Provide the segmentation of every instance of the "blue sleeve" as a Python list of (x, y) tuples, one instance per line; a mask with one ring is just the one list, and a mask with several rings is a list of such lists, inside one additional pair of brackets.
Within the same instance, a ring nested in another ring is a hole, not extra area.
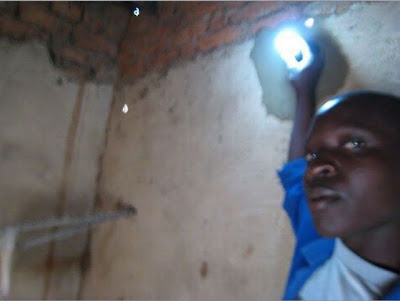
[(285, 195), (283, 205), (283, 207), (289, 216), (294, 233), (297, 239), (299, 239), (299, 232), (307, 232), (311, 229), (311, 233), (315, 233), (308, 207), (303, 184), (303, 176), (305, 172), (307, 164), (305, 158), (300, 158), (285, 164), (282, 169), (278, 171), (278, 175), (285, 191)]
[(277, 172), (285, 192), (283, 206), (289, 217), (296, 238), (294, 251), (291, 266), (289, 271), (285, 295), (286, 295), (288, 287), (292, 284), (299, 270), (307, 265), (306, 260), (302, 253), (302, 248), (310, 242), (319, 238), (321, 238), (316, 231), (308, 206), (303, 183), (303, 176), (306, 170), (307, 164), (305, 158), (300, 158), (287, 163)]

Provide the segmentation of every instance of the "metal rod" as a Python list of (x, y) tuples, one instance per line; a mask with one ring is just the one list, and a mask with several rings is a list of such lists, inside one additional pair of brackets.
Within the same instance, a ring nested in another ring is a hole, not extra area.
[(13, 228), (19, 232), (26, 232), (35, 230), (39, 230), (56, 227), (81, 225), (84, 224), (88, 226), (100, 223), (104, 221), (110, 221), (121, 217), (126, 216), (132, 215), (136, 213), (136, 209), (132, 208), (116, 211), (104, 213), (99, 213), (92, 215), (81, 217), (70, 217), (68, 216), (57, 219), (58, 218), (53, 218), (46, 221), (30, 222), (19, 225), (11, 226), (7, 226)]
[(69, 228), (62, 229), (54, 232), (42, 235), (42, 236), (33, 238), (24, 242), (17, 243), (16, 248), (22, 250), (47, 243), (54, 240), (61, 240), (69, 237), (84, 231), (88, 228), (99, 224), (105, 222), (114, 220), (118, 218), (136, 214), (136, 209), (132, 207), (125, 208), (127, 209), (110, 212), (102, 213), (81, 217), (68, 217), (68, 216), (58, 219), (53, 218), (46, 221), (32, 222), (26, 223), (19, 225), (6, 227), (4, 230), (11, 229), (17, 233), (22, 232), (26, 232), (36, 230), (40, 230), (57, 227), (64, 227), (68, 226)]
[(58, 231), (29, 240), (25, 242), (17, 243), (16, 248), (16, 249), (23, 250), (28, 249), (28, 248), (37, 246), (53, 241), (61, 240), (72, 236), (81, 232), (83, 232), (88, 228), (86, 227), (78, 226), (80, 227), (75, 227)]
[[(0, 233), (0, 268), (0, 299), (6, 299), (8, 296), (10, 284), (10, 279), (12, 264), (12, 258), (15, 248), (24, 249), (44, 244), (54, 240), (61, 240), (74, 235), (78, 233), (83, 232), (88, 228), (104, 222), (113, 220), (122, 217), (136, 214), (136, 209), (132, 206), (130, 206), (119, 204), (121, 209), (113, 212), (99, 213), (82, 217), (64, 217), (59, 219), (53, 218), (46, 221), (31, 222), (13, 226), (8, 226), (2, 229)], [(19, 232), (24, 232), (49, 228), (63, 227), (69, 226), (63, 229), (40, 236), (21, 243), (16, 243)]]

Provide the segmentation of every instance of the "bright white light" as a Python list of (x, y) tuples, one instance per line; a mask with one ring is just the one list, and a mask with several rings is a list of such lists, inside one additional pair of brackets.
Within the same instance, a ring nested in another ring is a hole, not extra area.
[(313, 26), (314, 24), (314, 20), (313, 18), (309, 18), (305, 21), (304, 25), (305, 23), (305, 26), (309, 27), (309, 28)]
[(125, 104), (122, 109), (122, 112), (126, 114), (128, 111), (129, 110), (127, 104)]
[(305, 67), (309, 62), (311, 58), (311, 53), (307, 43), (295, 30), (291, 29), (285, 29), (279, 33), (275, 39), (275, 47), (279, 54), (286, 64), (289, 69), (301, 69)]

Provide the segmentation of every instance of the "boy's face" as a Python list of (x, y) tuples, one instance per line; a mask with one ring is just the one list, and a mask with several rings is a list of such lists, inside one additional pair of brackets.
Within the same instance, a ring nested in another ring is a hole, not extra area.
[(361, 106), (352, 101), (337, 102), (331, 101), (332, 109), (324, 110), (329, 104), (323, 107), (317, 115), (306, 143), (306, 153), (315, 153), (315, 155), (307, 155), (308, 166), (304, 178), (304, 184), (310, 209), (316, 228), (320, 235), (328, 237), (349, 237), (355, 235), (377, 230), (388, 223), (399, 223), (400, 211), (400, 151), (399, 139), (384, 120), (377, 113), (377, 107), (369, 104)]

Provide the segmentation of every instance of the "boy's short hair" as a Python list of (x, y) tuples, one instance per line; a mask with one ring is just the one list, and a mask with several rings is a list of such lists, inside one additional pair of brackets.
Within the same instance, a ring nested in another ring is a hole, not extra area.
[(342, 94), (338, 96), (344, 100), (369, 100), (380, 99), (378, 100), (389, 102), (396, 106), (400, 104), (396, 103), (400, 100), (400, 97), (398, 96), (382, 92), (371, 90), (357, 90), (355, 91), (347, 92)]
[[(365, 115), (365, 118), (373, 120), (379, 119), (379, 124), (385, 124), (390, 131), (394, 131), (400, 137), (400, 97), (395, 95), (371, 90), (361, 90), (344, 93), (333, 98), (340, 100), (341, 105), (355, 108), (354, 106), (360, 110), (360, 114)], [(363, 112), (363, 108), (367, 109)]]

